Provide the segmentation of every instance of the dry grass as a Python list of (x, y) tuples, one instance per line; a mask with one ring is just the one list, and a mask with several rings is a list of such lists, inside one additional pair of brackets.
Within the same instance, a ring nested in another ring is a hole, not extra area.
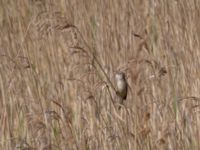
[[(116, 1), (112, 0), (59, 0), (55, 1), (49, 0), (0, 0), (0, 97), (0, 149), (5, 150), (19, 149), (28, 150), (66, 150), (71, 149), (86, 150), (90, 149), (117, 150), (145, 150), (149, 149), (168, 150), (178, 149), (183, 150), (200, 150), (200, 118), (199, 114), (200, 94), (200, 74), (199, 70), (200, 64), (200, 25), (200, 1), (192, 0), (150, 0), (120, 0)], [(115, 94), (114, 73), (118, 70), (126, 71), (129, 87), (128, 98), (120, 112), (115, 107)]]

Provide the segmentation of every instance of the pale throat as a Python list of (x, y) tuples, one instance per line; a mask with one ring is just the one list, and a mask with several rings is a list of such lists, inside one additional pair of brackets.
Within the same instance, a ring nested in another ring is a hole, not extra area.
[(117, 85), (118, 89), (120, 92), (124, 90), (126, 87), (126, 81), (125, 81), (122, 79), (121, 79), (117, 81)]

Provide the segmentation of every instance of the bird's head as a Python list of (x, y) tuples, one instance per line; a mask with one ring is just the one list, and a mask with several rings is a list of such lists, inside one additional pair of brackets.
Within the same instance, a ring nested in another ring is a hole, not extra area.
[(115, 79), (118, 81), (119, 80), (125, 80), (125, 73), (121, 72), (117, 72), (115, 75)]

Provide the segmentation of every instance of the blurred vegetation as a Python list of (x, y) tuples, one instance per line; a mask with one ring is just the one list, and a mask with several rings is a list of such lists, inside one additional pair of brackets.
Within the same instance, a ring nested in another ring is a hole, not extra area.
[[(199, 141), (200, 137), (199, 101), (200, 74), (199, 70), (200, 64), (200, 25), (200, 1), (192, 0), (149, 0), (116, 0), (59, 0), (55, 1), (49, 0), (0, 0), (0, 121), (1, 125), (0, 132), (0, 149), (5, 150), (17, 149), (28, 150), (64, 150), (71, 149), (86, 150), (90, 149), (119, 150), (135, 149), (139, 150), (156, 149), (160, 150), (179, 149), (200, 149)], [(129, 86), (128, 97), (120, 111), (116, 110), (114, 73), (119, 70), (125, 72)]]

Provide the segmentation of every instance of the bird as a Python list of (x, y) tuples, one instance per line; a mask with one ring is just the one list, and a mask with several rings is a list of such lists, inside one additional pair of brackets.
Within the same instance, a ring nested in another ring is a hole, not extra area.
[[(124, 100), (126, 100), (128, 91), (128, 84), (126, 80), (125, 73), (120, 71), (115, 74), (116, 86), (117, 84), (116, 94), (118, 97), (118, 101), (120, 104), (121, 105), (122, 105)], [(121, 107), (120, 105), (118, 109), (122, 108)]]

